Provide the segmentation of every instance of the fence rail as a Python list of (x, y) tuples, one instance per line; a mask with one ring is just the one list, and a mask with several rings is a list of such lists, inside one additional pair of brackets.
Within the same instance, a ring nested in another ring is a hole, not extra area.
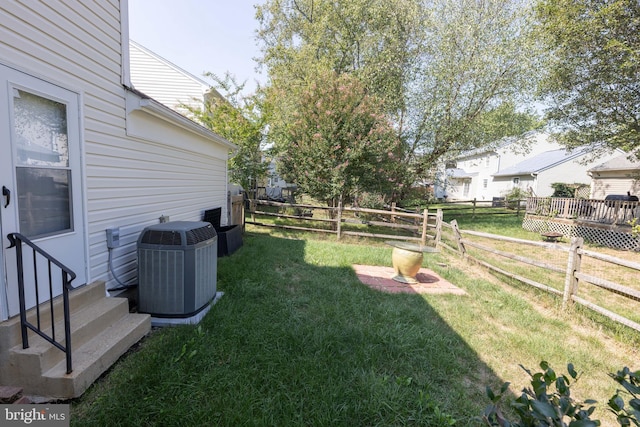
[(563, 198), (549, 198), (532, 197), (527, 199), (526, 208), (526, 213), (534, 215), (544, 216), (552, 218), (575, 219), (613, 225), (625, 225), (632, 220), (640, 217), (640, 202), (635, 201), (615, 200), (587, 199)]
[[(382, 239), (414, 241), (426, 246), (428, 240), (438, 241), (442, 222), (442, 211), (429, 212), (426, 208), (422, 213), (414, 213), (399, 209), (393, 205), (391, 210), (383, 210), (355, 207), (340, 206), (335, 207), (276, 202), (266, 200), (254, 199), (249, 201), (248, 217), (245, 223), (266, 227), (335, 234), (338, 240), (345, 236), (350, 236)], [(260, 221), (256, 217), (263, 217), (298, 221), (309, 225), (304, 227), (300, 224), (279, 224)], [(381, 232), (369, 232), (357, 230), (357, 226), (374, 226), (380, 228)], [(276, 212), (260, 209), (261, 205), (276, 208)], [(326, 212), (326, 217), (318, 217), (316, 211)], [(412, 233), (412, 235), (398, 234), (399, 230)], [(390, 229), (394, 232), (383, 232)], [(353, 228), (346, 230), (344, 226)], [(325, 227), (330, 224), (330, 228)]]
[[(640, 271), (640, 263), (635, 262), (585, 249), (583, 238), (573, 237), (569, 246), (556, 243), (539, 242), (459, 229), (457, 222), (453, 220), (450, 224), (444, 223), (442, 228), (450, 234), (441, 241), (441, 246), (493, 271), (528, 285), (563, 298), (563, 309), (568, 309), (572, 304), (576, 303), (588, 308), (614, 321), (640, 332), (640, 323), (602, 306), (602, 299), (599, 305), (589, 299), (592, 289), (597, 288), (631, 301), (625, 307), (628, 312), (637, 313), (639, 307), (635, 304), (640, 301), (640, 290), (619, 283), (609, 277), (605, 278), (584, 271), (584, 262), (587, 257), (606, 264), (602, 271), (610, 272), (616, 265), (632, 271), (631, 276), (635, 278)], [(514, 272), (500, 266), (494, 261), (487, 260), (484, 254), (489, 254), (538, 268), (556, 273), (564, 278), (564, 283), (554, 287)], [(557, 262), (562, 255), (567, 258), (564, 268), (541, 259), (540, 251), (536, 251), (536, 257), (524, 256), (505, 250), (499, 250), (488, 244), (481, 243), (469, 237), (476, 237), (495, 242), (506, 242), (518, 245), (518, 249), (525, 247), (534, 247), (551, 251), (553, 259)], [(468, 248), (474, 248), (478, 254), (471, 254)], [(446, 242), (455, 242), (456, 248)]]

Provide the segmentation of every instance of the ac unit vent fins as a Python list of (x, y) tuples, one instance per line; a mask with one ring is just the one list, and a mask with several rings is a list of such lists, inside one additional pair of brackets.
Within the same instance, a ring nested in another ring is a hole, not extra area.
[(209, 240), (217, 235), (215, 230), (211, 224), (209, 224), (206, 226), (186, 231), (187, 245), (194, 245), (201, 242)]

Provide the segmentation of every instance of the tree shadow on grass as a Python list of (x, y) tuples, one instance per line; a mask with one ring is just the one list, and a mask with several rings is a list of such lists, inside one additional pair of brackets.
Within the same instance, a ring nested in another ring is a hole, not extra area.
[[(458, 425), (478, 425), (476, 419), (489, 402), (485, 395), (485, 385), (498, 386), (503, 382), (443, 319), (423, 296), (415, 294), (390, 294), (372, 290), (358, 280), (350, 264), (385, 263), (390, 259), (390, 249), (340, 245), (330, 242), (293, 240), (261, 235), (246, 235), (244, 246), (232, 256), (218, 261), (218, 289), (225, 294), (198, 326), (182, 326), (159, 331), (113, 375), (112, 384), (116, 391), (108, 396), (91, 397), (91, 418), (108, 420), (116, 408), (125, 405), (140, 418), (139, 425), (181, 425), (350, 426), (447, 425), (454, 418)], [(438, 295), (431, 298), (463, 298), (467, 297)]]
[[(273, 380), (281, 387), (289, 410), (274, 410), (273, 403), (264, 408), (271, 414), (280, 413), (284, 423), (300, 415), (306, 424), (400, 425), (444, 422), (435, 414), (440, 410), (458, 420), (460, 425), (470, 424), (489, 402), (485, 395), (485, 385), (498, 386), (502, 381), (420, 295), (392, 295), (372, 290), (359, 282), (350, 264), (371, 262), (384, 265), (390, 262), (390, 248), (364, 248), (361, 252), (356, 245), (340, 251), (340, 245), (325, 242), (279, 239), (268, 235), (249, 240), (246, 248), (234, 259), (222, 260), (220, 267), (220, 287), (227, 289), (220, 307), (216, 307), (207, 320), (218, 324), (219, 334), (225, 308), (247, 313), (237, 319), (242, 323), (229, 325), (224, 334), (235, 344), (238, 334), (244, 335), (247, 352), (240, 355), (248, 365), (252, 359), (255, 367), (253, 387)], [(457, 296), (440, 296), (444, 298), (465, 298)]]

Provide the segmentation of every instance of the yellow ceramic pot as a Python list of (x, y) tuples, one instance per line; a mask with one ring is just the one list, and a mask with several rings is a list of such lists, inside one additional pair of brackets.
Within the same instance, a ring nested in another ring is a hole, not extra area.
[(407, 250), (396, 247), (394, 247), (392, 253), (392, 263), (395, 273), (393, 280), (404, 283), (417, 283), (416, 276), (421, 267), (423, 259), (423, 255), (422, 251), (419, 252)]

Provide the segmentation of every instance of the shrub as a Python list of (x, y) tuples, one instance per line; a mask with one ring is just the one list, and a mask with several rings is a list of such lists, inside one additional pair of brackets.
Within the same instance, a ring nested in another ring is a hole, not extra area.
[[(509, 387), (509, 382), (503, 384), (498, 395), (491, 388), (487, 386), (487, 394), (492, 403), (486, 408), (482, 418), (483, 422), (488, 426), (511, 427), (584, 427), (601, 426), (600, 420), (591, 419), (595, 406), (596, 401), (587, 399), (583, 402), (572, 399), (570, 387), (579, 377), (572, 364), (568, 364), (567, 369), (569, 375), (557, 375), (547, 362), (542, 361), (539, 366), (544, 371), (533, 374), (527, 369), (521, 366), (531, 377), (531, 386), (523, 389), (522, 394), (509, 404), (511, 410), (518, 418), (517, 422), (507, 420), (500, 409), (500, 405)], [(626, 367), (616, 374), (609, 374), (613, 379), (623, 386), (625, 390), (618, 390), (608, 403), (610, 411), (614, 413), (621, 426), (640, 426), (640, 371), (633, 372)], [(621, 395), (631, 397), (627, 406)]]

